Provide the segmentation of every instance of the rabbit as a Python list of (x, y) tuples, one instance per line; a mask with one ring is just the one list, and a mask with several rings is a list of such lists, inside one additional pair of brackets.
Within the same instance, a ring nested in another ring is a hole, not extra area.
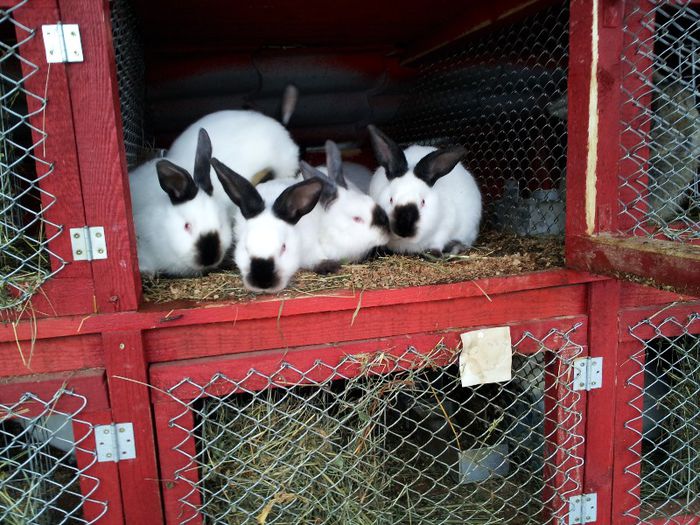
[(302, 255), (302, 243), (297, 226), (300, 219), (312, 211), (319, 200), (324, 185), (318, 178), (296, 182), (290, 180), (272, 180), (256, 186), (216, 158), (212, 158), (211, 163), (225, 192), (238, 207), (235, 217), (234, 235), (235, 239), (234, 260), (240, 270), (245, 288), (255, 292), (275, 293), (285, 288), (291, 278), (299, 268)]
[(473, 176), (458, 163), (466, 151), (461, 147), (438, 149), (414, 144), (402, 152), (398, 145), (377, 128), (370, 125), (369, 130), (374, 152), (380, 166), (373, 175), (370, 186), (370, 196), (382, 206), (389, 216), (392, 236), (387, 245), (390, 250), (401, 253), (420, 253), (426, 251), (437, 253), (456, 253), (470, 247), (477, 237), (481, 217), (482, 203), (481, 195)]
[[(169, 149), (167, 155), (172, 162), (188, 165), (194, 156), (197, 129), (206, 128), (211, 138), (212, 145), (220, 162), (254, 183), (273, 178), (292, 178), (298, 173), (299, 149), (286, 128), (279, 122), (258, 112), (249, 110), (225, 110), (206, 115), (191, 125), (177, 137)], [(237, 212), (217, 178), (213, 176), (214, 198), (233, 215)]]
[(320, 205), (300, 221), (300, 226), (304, 232), (303, 242), (306, 246), (302, 254), (301, 267), (323, 273), (336, 270), (341, 262), (356, 262), (362, 260), (373, 248), (385, 245), (390, 239), (389, 219), (383, 209), (370, 197), (346, 182), (340, 150), (334, 142), (328, 140), (325, 145), (327, 161), (327, 168), (313, 168), (304, 161), (300, 163), (302, 175), (307, 180), (316, 179), (323, 182), (323, 189), (320, 199)]
[(204, 129), (199, 129), (193, 176), (184, 168), (176, 164), (170, 159), (154, 159), (134, 169), (129, 175), (134, 223), (136, 232), (139, 267), (141, 273), (150, 276), (161, 274), (176, 276), (197, 275), (216, 267), (222, 262), (232, 243), (232, 225), (227, 212), (212, 196), (213, 189), (211, 181), (209, 164), (212, 152), (209, 136)]

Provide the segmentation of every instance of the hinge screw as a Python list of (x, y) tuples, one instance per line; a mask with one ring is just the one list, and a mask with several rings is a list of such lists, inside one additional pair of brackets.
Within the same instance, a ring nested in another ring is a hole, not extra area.
[(80, 239), (80, 235), (79, 233), (75, 233), (74, 236), (74, 238), (78, 239), (79, 237)]
[(95, 235), (98, 238), (102, 237), (102, 234), (100, 232), (96, 232)]
[(104, 251), (101, 247), (99, 250), (98, 248), (98, 253), (101, 254), (105, 253), (104, 252)]
[(83, 251), (81, 249), (77, 249), (79, 250), (76, 250), (76, 254), (78, 255), (82, 255)]
[(102, 432), (105, 434), (109, 434), (109, 430), (106, 429)]
[(111, 453), (107, 453), (106, 456), (107, 458), (111, 458), (112, 456), (112, 454)]
[(120, 343), (119, 345), (119, 349), (122, 350), (126, 349), (125, 348), (125, 344), (124, 343)]
[(579, 385), (582, 389), (585, 385), (584, 383), (579, 383)]
[(119, 429), (120, 434), (121, 433), (125, 432), (125, 430), (123, 427)]

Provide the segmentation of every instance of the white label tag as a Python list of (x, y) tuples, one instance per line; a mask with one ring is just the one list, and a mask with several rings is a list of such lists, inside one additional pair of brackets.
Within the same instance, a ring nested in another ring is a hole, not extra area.
[(512, 350), (511, 346), (510, 331), (508, 327), (498, 327), (478, 330), (461, 334), (462, 348), (459, 359), (459, 365), (462, 387), (506, 381), (511, 379)]

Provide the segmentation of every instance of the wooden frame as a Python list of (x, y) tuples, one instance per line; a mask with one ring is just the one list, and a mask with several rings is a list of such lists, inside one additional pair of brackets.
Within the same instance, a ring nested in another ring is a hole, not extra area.
[[(117, 525), (124, 523), (121, 489), (117, 464), (110, 462), (97, 462), (94, 453), (88, 453), (87, 450), (95, 450), (95, 433), (91, 430), (94, 425), (111, 423), (111, 414), (103, 370), (95, 369), (74, 372), (43, 375), (23, 376), (0, 380), (0, 403), (10, 405), (17, 403), (27, 391), (43, 400), (50, 401), (58, 390), (66, 390), (73, 394), (86, 398), (85, 407), (77, 397), (61, 396), (51, 408), (55, 410), (68, 413), (77, 411), (80, 422), (73, 422), (74, 439), (80, 444), (76, 448), (77, 469), (86, 469), (79, 481), (83, 495), (91, 494), (82, 506), (83, 518), (88, 522), (98, 519), (100, 523)], [(40, 409), (28, 401), (23, 406), (26, 416), (38, 415), (45, 410), (43, 404)], [(100, 483), (95, 486), (95, 478)]]
[[(624, 150), (635, 142), (632, 134), (621, 127), (623, 119), (633, 117), (631, 105), (622, 106), (621, 93), (623, 80), (631, 91), (643, 80), (624, 74), (621, 58), (626, 49), (622, 24), (625, 19), (633, 32), (651, 37), (651, 29), (644, 25), (640, 15), (625, 17), (637, 8), (652, 7), (648, 0), (599, 0), (595, 2), (572, 0), (571, 5), (571, 21), (569, 98), (581, 102), (569, 108), (569, 151), (568, 164), (566, 256), (568, 266), (582, 270), (620, 276), (631, 274), (674, 286), (679, 292), (700, 295), (700, 244), (694, 242), (671, 242), (661, 238), (631, 237), (618, 234), (627, 219), (618, 217), (618, 200), (629, 199), (629, 191), (619, 187), (619, 174), (635, 171), (634, 163), (625, 159)], [(627, 60), (639, 65), (641, 70), (651, 70), (648, 58), (629, 50)], [(648, 158), (648, 148), (635, 149), (635, 156)], [(638, 102), (643, 105), (651, 105), (651, 95)], [(639, 179), (636, 184), (645, 185), (646, 181)]]
[[(194, 510), (201, 502), (201, 495), (190, 486), (198, 481), (198, 473), (187, 458), (195, 456), (194, 417), (186, 403), (203, 396), (223, 396), (237, 392), (230, 382), (219, 381), (209, 384), (214, 375), (220, 372), (235, 381), (244, 382), (246, 391), (264, 390), (270, 386), (262, 377), (247, 375), (252, 367), (262, 376), (276, 373), (275, 379), (282, 383), (298, 385), (339, 377), (354, 377), (361, 372), (359, 364), (347, 364), (340, 370), (335, 368), (346, 356), (378, 351), (401, 357), (409, 345), (422, 354), (429, 354), (440, 341), (450, 348), (456, 347), (459, 340), (459, 330), (438, 333), (396, 337), (377, 341), (244, 353), (230, 356), (156, 364), (151, 367), (151, 378), (164, 499), (165, 523), (176, 523), (184, 519), (192, 523), (201, 523), (201, 517)], [(556, 392), (565, 402), (552, 395), (545, 395), (545, 434), (554, 438), (546, 444), (545, 456), (550, 458), (543, 474), (550, 486), (542, 493), (549, 515), (546, 522), (559, 523), (568, 509), (565, 499), (559, 494), (573, 492), (583, 481), (583, 463), (574, 459), (583, 453), (583, 439), (577, 447), (569, 443), (571, 435), (582, 435), (585, 427), (585, 395), (573, 396), (571, 389), (555, 381), (568, 375), (562, 362), (557, 360), (545, 376), (547, 392)], [(586, 317), (578, 316), (509, 325), (514, 344), (528, 331), (537, 339), (544, 339), (553, 328), (568, 331), (577, 326), (570, 341), (579, 347), (563, 345), (556, 353), (563, 359), (586, 356)], [(538, 343), (525, 339), (517, 352), (525, 355), (539, 351)], [(431, 362), (439, 365), (443, 356), (446, 364), (453, 354), (447, 349), (443, 355), (431, 356)], [(282, 376), (277, 372), (282, 361), (292, 366)], [(209, 385), (204, 393), (189, 383)], [(400, 368), (412, 368), (409, 361), (401, 361)], [(296, 370), (314, 372), (300, 376)], [(581, 420), (572, 417), (572, 413), (581, 413)], [(319, 360), (329, 367), (317, 367)], [(181, 382), (187, 377), (187, 385)]]

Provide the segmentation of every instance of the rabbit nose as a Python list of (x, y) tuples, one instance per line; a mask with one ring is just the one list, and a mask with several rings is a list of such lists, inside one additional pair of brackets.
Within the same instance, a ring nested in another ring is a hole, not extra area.
[(275, 288), (279, 285), (279, 277), (275, 270), (275, 263), (273, 258), (265, 258), (267, 259), (252, 257), (250, 264), (250, 270), (247, 278), (250, 284), (255, 287), (264, 290)]
[(221, 250), (221, 245), (218, 232), (214, 231), (199, 236), (196, 245), (197, 257), (199, 265), (203, 267), (215, 266), (220, 260), (222, 255)]
[(392, 229), (395, 234), (401, 237), (409, 238), (415, 236), (419, 217), (419, 213), (416, 204), (411, 203), (409, 204), (401, 205), (394, 208)]
[(372, 219), (371, 226), (376, 227), (384, 231), (388, 234), (390, 231), (389, 219), (385, 211), (377, 204), (374, 208), (372, 214)]

